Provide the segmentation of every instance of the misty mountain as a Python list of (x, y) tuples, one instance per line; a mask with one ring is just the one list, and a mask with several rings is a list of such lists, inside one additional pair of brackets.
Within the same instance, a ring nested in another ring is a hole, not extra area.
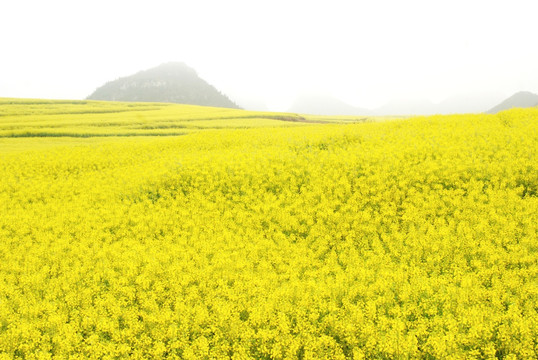
[(298, 96), (287, 111), (294, 113), (312, 114), (321, 115), (371, 115), (372, 111), (350, 105), (338, 99), (328, 95), (316, 94), (303, 94)]
[(436, 113), (436, 105), (430, 101), (423, 99), (396, 99), (389, 102), (382, 106), (375, 109), (374, 112), (377, 115), (427, 115)]
[(474, 94), (458, 95), (452, 96), (438, 103), (434, 103), (430, 101), (422, 99), (398, 100), (394, 100), (374, 110), (377, 115), (419, 115), (450, 114), (480, 113), (490, 108), (502, 100), (503, 95), (496, 93), (485, 93), (483, 94)]
[(149, 102), (163, 102), (198, 105), (218, 107), (235, 108), (240, 108), (214, 87), (198, 76), (195, 70), (180, 62), (170, 62), (148, 70), (141, 71), (133, 75), (121, 78), (107, 83), (95, 90), (87, 99), (95, 100)]
[(502, 101), (505, 96), (504, 94), (496, 93), (484, 93), (482, 94), (472, 94), (451, 96), (436, 105), (436, 113), (441, 114), (451, 114), (474, 113), (481, 113)]
[(230, 93), (228, 92), (230, 99), (240, 107), (246, 110), (257, 111), (270, 111), (269, 108), (263, 99), (248, 95), (246, 96), (240, 94)]
[(439, 103), (434, 103), (425, 99), (395, 99), (379, 107), (372, 109), (361, 108), (350, 105), (338, 99), (327, 95), (313, 94), (299, 96), (288, 110), (289, 112), (324, 115), (421, 115), (465, 113), (478, 113), (483, 112), (501, 101), (503, 97), (503, 94), (493, 93), (486, 93), (484, 94), (472, 94), (452, 96)]
[(435, 113), (435, 104), (425, 100), (393, 100), (382, 106), (375, 109), (367, 109), (353, 106), (329, 95), (315, 94), (303, 94), (298, 96), (293, 104), (287, 111), (297, 113), (323, 115), (406, 115), (411, 114), (418, 115), (422, 115)]
[(496, 106), (487, 111), (487, 113), (494, 114), (500, 111), (510, 109), (516, 107), (524, 108), (538, 106), (538, 95), (527, 91), (523, 91), (517, 93), (513, 95)]

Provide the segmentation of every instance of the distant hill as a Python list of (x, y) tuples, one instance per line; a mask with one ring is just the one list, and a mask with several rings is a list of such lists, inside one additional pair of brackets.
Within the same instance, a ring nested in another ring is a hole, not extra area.
[(394, 99), (379, 107), (371, 109), (356, 107), (348, 104), (338, 99), (328, 95), (320, 94), (303, 94), (297, 97), (294, 103), (287, 111), (297, 113), (325, 115), (424, 115), (461, 113), (480, 113), (498, 103), (503, 98), (503, 94), (491, 93), (485, 93), (481, 94), (470, 94), (453, 96), (446, 99), (439, 103), (434, 103), (425, 99)]
[(95, 90), (87, 99), (96, 100), (121, 101), (150, 102), (164, 102), (207, 106), (231, 108), (239, 108), (237, 105), (211, 85), (197, 75), (196, 71), (181, 62), (170, 62), (148, 70), (142, 71), (130, 76), (120, 78), (109, 82)]
[(505, 96), (495, 93), (480, 93), (478, 94), (462, 94), (449, 97), (438, 103), (434, 103), (428, 100), (424, 99), (393, 100), (373, 111), (379, 115), (423, 115), (446, 114), (480, 113), (498, 103)]
[(257, 111), (261, 111), (265, 112), (270, 111), (268, 107), (263, 98), (254, 96), (250, 94), (245, 95), (240, 93), (227, 92), (230, 98), (240, 107), (246, 110)]
[(490, 109), (487, 113), (494, 114), (498, 112), (503, 110), (507, 110), (516, 107), (520, 107), (522, 108), (538, 106), (538, 95), (530, 92), (523, 91), (517, 93), (513, 95), (496, 106)]
[(505, 95), (501, 93), (491, 92), (486, 92), (482, 93), (478, 93), (460, 94), (449, 97), (435, 105), (435, 113), (442, 114), (448, 114), (477, 113), (481, 113), (497, 104), (505, 98)]
[(329, 95), (315, 94), (302, 94), (296, 98), (294, 102), (287, 111), (294, 113), (325, 115), (371, 115), (371, 110), (355, 107)]
[(428, 100), (424, 99), (396, 99), (389, 102), (382, 106), (375, 109), (374, 112), (378, 115), (426, 115), (433, 114), (437, 113), (435, 104)]

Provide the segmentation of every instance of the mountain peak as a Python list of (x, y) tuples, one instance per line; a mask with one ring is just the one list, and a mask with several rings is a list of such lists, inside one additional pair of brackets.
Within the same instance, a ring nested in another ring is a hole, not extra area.
[(196, 71), (182, 62), (168, 62), (153, 68), (141, 71), (135, 74), (109, 82), (99, 88), (87, 98), (93, 100), (124, 101), (151, 102), (165, 102), (230, 108), (239, 108), (230, 99), (221, 93), (214, 87), (199, 77)]
[(195, 70), (187, 65), (186, 63), (182, 62), (167, 62), (148, 70), (144, 70), (147, 72), (159, 73), (160, 72), (183, 73), (193, 74), (197, 76), (197, 74)]
[(503, 110), (507, 110), (516, 107), (520, 107), (522, 108), (538, 106), (538, 95), (528, 91), (521, 91), (516, 93), (488, 111), (486, 112), (490, 114), (494, 114), (498, 112)]

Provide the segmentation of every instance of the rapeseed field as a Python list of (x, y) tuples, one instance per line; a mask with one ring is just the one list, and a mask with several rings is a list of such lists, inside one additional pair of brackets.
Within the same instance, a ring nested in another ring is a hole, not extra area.
[(349, 119), (307, 118), (301, 116), (157, 104), (38, 102), (5, 99), (0, 102), (0, 359), (523, 359), (538, 359), (538, 109), (516, 109), (493, 115), (432, 116), (389, 121), (350, 123)]

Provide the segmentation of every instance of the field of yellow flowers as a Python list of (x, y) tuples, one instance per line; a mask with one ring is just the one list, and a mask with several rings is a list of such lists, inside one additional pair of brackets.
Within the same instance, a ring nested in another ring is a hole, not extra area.
[[(495, 115), (454, 115), (351, 124), (318, 124), (238, 111), (225, 116), (222, 110), (146, 104), (88, 103), (68, 104), (56, 102), (38, 104), (33, 115), (23, 103), (0, 102), (0, 359), (454, 359), (538, 359), (538, 109), (511, 110)], [(184, 122), (219, 120), (216, 127), (194, 128)], [(127, 106), (149, 108), (133, 112)]]

